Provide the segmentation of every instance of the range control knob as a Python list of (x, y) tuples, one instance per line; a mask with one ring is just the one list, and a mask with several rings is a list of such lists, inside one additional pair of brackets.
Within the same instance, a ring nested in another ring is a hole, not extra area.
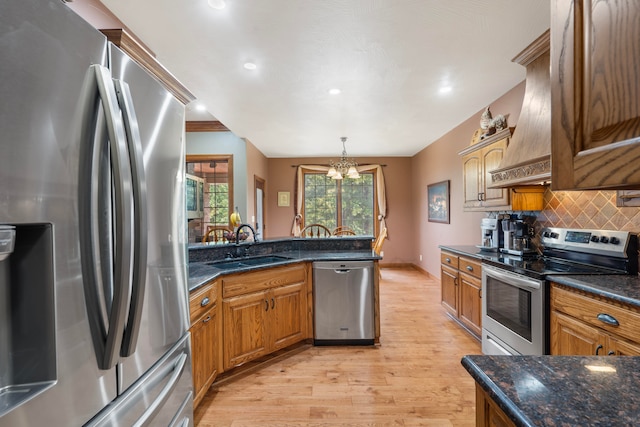
[(594, 236), (591, 236), (590, 240), (595, 243), (599, 242), (600, 239), (599, 238), (597, 235), (592, 235)]
[(551, 232), (550, 237), (554, 239), (557, 239), (559, 236), (559, 234), (555, 232)]
[(550, 237), (550, 232), (548, 231), (544, 231), (542, 235), (542, 236), (546, 238)]
[(620, 244), (620, 240), (616, 237), (611, 237), (609, 241), (610, 244), (614, 244), (615, 245)]
[(609, 238), (605, 236), (601, 236), (603, 237), (600, 237), (600, 242), (603, 243), (609, 243)]

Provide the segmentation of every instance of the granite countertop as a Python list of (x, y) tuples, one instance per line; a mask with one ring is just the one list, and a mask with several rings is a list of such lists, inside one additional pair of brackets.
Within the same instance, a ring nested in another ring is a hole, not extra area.
[(638, 425), (640, 418), (640, 357), (568, 356), (464, 356), (461, 363), (471, 375), (517, 426), (625, 426)]
[(473, 245), (440, 245), (439, 248), (459, 255), (474, 258), (480, 260), (487, 259), (495, 262), (499, 262), (499, 257), (504, 255), (499, 253), (497, 250), (485, 250)]
[[(269, 268), (302, 262), (317, 261), (358, 261), (381, 260), (380, 256), (375, 254), (370, 250), (342, 250), (334, 251), (320, 250), (271, 252), (269, 255), (283, 258), (272, 263), (255, 266), (249, 266), (227, 269), (220, 269), (215, 267), (215, 262), (207, 261), (189, 263), (188, 285), (189, 291), (192, 291), (221, 275), (232, 274)], [(243, 258), (234, 258), (229, 261), (241, 260)]]

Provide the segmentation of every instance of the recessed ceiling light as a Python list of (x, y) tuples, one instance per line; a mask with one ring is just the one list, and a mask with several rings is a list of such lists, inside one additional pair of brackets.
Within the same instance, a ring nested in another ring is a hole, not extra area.
[(341, 93), (341, 90), (336, 88), (331, 88), (333, 89), (329, 89), (328, 93), (332, 95), (337, 95)]
[(448, 86), (444, 86), (440, 87), (439, 92), (440, 94), (444, 94), (448, 93), (452, 91), (452, 87), (447, 85)]
[(206, 111), (206, 106), (204, 104), (200, 103), (199, 103), (195, 105), (195, 110), (200, 111)]
[(257, 69), (257, 65), (255, 63), (249, 62), (247, 62), (243, 65), (245, 69), (249, 70), (253, 70)]
[(217, 10), (221, 10), (225, 8), (226, 6), (226, 4), (224, 0), (208, 0), (208, 5), (212, 8)]

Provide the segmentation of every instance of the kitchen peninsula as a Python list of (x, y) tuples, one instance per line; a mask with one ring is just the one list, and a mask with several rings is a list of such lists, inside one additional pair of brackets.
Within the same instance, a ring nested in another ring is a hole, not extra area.
[(372, 237), (359, 236), (332, 238), (291, 238), (262, 241), (211, 245), (197, 244), (189, 247), (189, 282), (195, 404), (197, 406), (217, 375), (285, 348), (314, 337), (313, 304), (313, 261), (334, 261), (348, 266), (351, 262), (373, 262), (373, 272), (368, 278), (372, 284), (374, 342), (379, 342), (380, 328), (378, 281), (379, 277), (378, 262), (381, 257), (371, 250)]

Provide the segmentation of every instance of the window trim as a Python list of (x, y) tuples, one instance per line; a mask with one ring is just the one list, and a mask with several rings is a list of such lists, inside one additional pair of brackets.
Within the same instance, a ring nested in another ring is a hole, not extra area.
[[(373, 235), (377, 236), (380, 229), (378, 195), (377, 176), (378, 168), (376, 168), (360, 171), (361, 174), (373, 174)], [(307, 168), (304, 166), (300, 166), (299, 171), (302, 175), (302, 182), (305, 183), (305, 177), (307, 174), (320, 175), (326, 175), (327, 172), (320, 170)], [(303, 215), (300, 227), (303, 228), (305, 224), (305, 204), (304, 183), (301, 188), (302, 192), (301, 196), (303, 202), (299, 214)], [(342, 212), (342, 197), (339, 197), (337, 201), (337, 207), (336, 205), (337, 212)], [(336, 226), (340, 226), (343, 225), (341, 215), (338, 215)], [(342, 194), (341, 189), (341, 183), (338, 183), (339, 194)], [(350, 178), (343, 178), (343, 180)]]

